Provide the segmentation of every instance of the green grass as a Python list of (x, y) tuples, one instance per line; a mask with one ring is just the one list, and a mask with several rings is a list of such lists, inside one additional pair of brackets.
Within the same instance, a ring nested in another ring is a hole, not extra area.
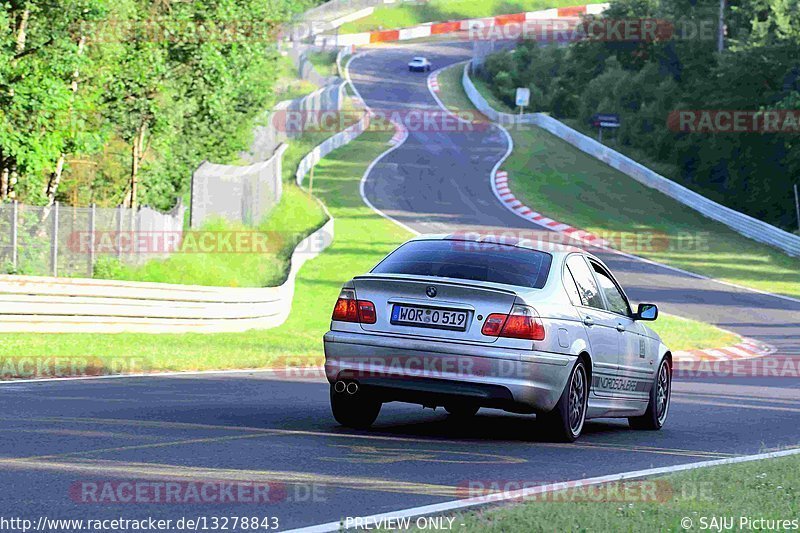
[(368, 132), (350, 144), (332, 153), (317, 166), (313, 191), (329, 208), (335, 220), (335, 236), (333, 244), (319, 256), (305, 264), (298, 275), (291, 315), (282, 326), (268, 330), (254, 330), (243, 333), (142, 335), (133, 334), (4, 334), (2, 354), (18, 357), (47, 355), (51, 357), (65, 356), (98, 357), (104, 360), (120, 358), (137, 358), (146, 369), (153, 371), (258, 368), (284, 364), (286, 359), (318, 363), (322, 361), (322, 335), (328, 329), (331, 311), (343, 282), (355, 275), (369, 270), (385, 255), (410, 236), (406, 231), (371, 211), (362, 201), (358, 192), (360, 179), (369, 163), (386, 149), (391, 132)]
[[(285, 281), (288, 272), (291, 253), (300, 241), (325, 223), (326, 219), (325, 213), (315, 200), (295, 185), (286, 182), (281, 201), (262, 223), (254, 228), (218, 219), (209, 222), (185, 236), (181, 251), (165, 259), (149, 261), (140, 266), (123, 265), (114, 259), (101, 259), (95, 267), (95, 278), (182, 284), (233, 287), (266, 287), (279, 285)], [(198, 242), (206, 232), (223, 236), (237, 233), (248, 234), (258, 233), (265, 245), (265, 253), (253, 253), (246, 251), (227, 253), (195, 253), (196, 247), (192, 243)]]
[(502, 14), (507, 14), (595, 3), (603, 3), (599, 0), (460, 0), (431, 0), (427, 2), (414, 3), (410, 2), (394, 6), (385, 6), (377, 7), (372, 15), (344, 24), (340, 29), (340, 33), (351, 33), (381, 29), (388, 29), (412, 26), (426, 22), (431, 22), (483, 17)]
[[(772, 247), (755, 242), (719, 223), (706, 218), (675, 200), (645, 186), (543, 130), (532, 126), (511, 128), (515, 147), (512, 154), (502, 167), (509, 172), (513, 193), (533, 209), (561, 222), (602, 235), (617, 243), (616, 247), (633, 254), (710, 277), (770, 292), (800, 297), (800, 261)], [(441, 97), (447, 106), (463, 106), (465, 98), (459, 79), (454, 74), (445, 72), (440, 78)]]
[(726, 347), (735, 345), (741, 341), (740, 337), (709, 324), (664, 313), (659, 313), (658, 320), (646, 324), (658, 334), (665, 344), (674, 351)]
[(520, 111), (517, 109), (513, 109), (495, 95), (487, 84), (483, 79), (476, 77), (472, 77), (473, 84), (481, 95), (484, 97), (491, 107), (498, 111), (508, 113), (514, 113)]
[(330, 51), (310, 51), (307, 53), (307, 57), (319, 74), (323, 76), (333, 76), (337, 75), (337, 69), (336, 62), (337, 50), (332, 50)]
[(275, 87), (274, 96), (271, 103), (270, 108), (281, 101), (293, 99), (304, 96), (319, 88), (310, 81), (299, 78), (297, 69), (288, 56), (279, 55), (277, 59), (277, 80)]
[(615, 485), (638, 492), (639, 487), (656, 496), (627, 499), (614, 497), (613, 488), (596, 490), (590, 494), (599, 495), (599, 501), (592, 501), (578, 488), (548, 495), (535, 500), (456, 515), (453, 523), (457, 530), (520, 533), (554, 531), (685, 531), (680, 522), (687, 518), (693, 522), (690, 530), (701, 530), (703, 517), (708, 522), (713, 517), (735, 517), (735, 531), (759, 529), (740, 528), (739, 517), (790, 520), (795, 520), (795, 524), (771, 530), (796, 530), (800, 503), (800, 457), (795, 456), (707, 468), (655, 478), (646, 482), (630, 481)]

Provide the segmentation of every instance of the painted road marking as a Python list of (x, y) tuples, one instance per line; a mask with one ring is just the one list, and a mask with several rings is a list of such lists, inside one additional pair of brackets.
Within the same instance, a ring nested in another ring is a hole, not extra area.
[(45, 434), (64, 436), (69, 436), (95, 438), (126, 439), (155, 440), (163, 440), (164, 437), (149, 435), (145, 435), (130, 433), (109, 432), (101, 431), (82, 430), (60, 429), (55, 428), (43, 429), (32, 429), (20, 427), (16, 428), (4, 428), (4, 431), (18, 433)]
[(688, 398), (694, 397), (698, 399), (712, 399), (731, 400), (739, 402), (745, 401), (769, 403), (779, 404), (798, 405), (798, 399), (769, 398), (753, 397), (741, 395), (712, 394), (704, 393), (694, 392), (692, 393), (683, 393), (673, 394), (673, 398), (676, 396), (684, 396)]
[(729, 403), (704, 400), (697, 400), (677, 398), (673, 398), (673, 402), (688, 404), (704, 405), (736, 409), (767, 410), (800, 413), (800, 408), (796, 407), (773, 406), (767, 405), (762, 405), (739, 403)]
[[(30, 422), (102, 424), (179, 429), (221, 430), (256, 433), (252, 437), (273, 436), (307, 436), (367, 440), (409, 443), (443, 444), (442, 440), (411, 437), (403, 437), (369, 434), (356, 434), (303, 430), (288, 430), (282, 429), (208, 425), (192, 423), (166, 422), (131, 420), (57, 417), (58, 418), (31, 418), (25, 420)], [(608, 443), (594, 443), (582, 442), (567, 444), (540, 442), (531, 442), (530, 445), (536, 447), (576, 449), (582, 448), (612, 451), (626, 451), (634, 453), (704, 457), (725, 455), (719, 452), (696, 450), (662, 448), (642, 446), (632, 446)], [(245, 438), (246, 434), (213, 438), (205, 438), (157, 443), (163, 445), (179, 445)], [(129, 447), (77, 452), (68, 455), (120, 451)], [(463, 440), (458, 444), (467, 445), (485, 441)], [(159, 447), (151, 445), (132, 445), (136, 448)], [(18, 420), (20, 419), (0, 418), (0, 420)], [(59, 457), (58, 455), (42, 456), (43, 457)]]
[[(391, 448), (357, 445), (332, 445), (330, 447), (350, 449), (350, 455), (342, 457), (320, 457), (321, 460), (357, 463), (380, 464), (387, 464), (410, 461), (438, 463), (474, 464), (517, 464), (529, 462), (525, 459), (502, 455), (473, 452), (455, 451), (451, 449), (441, 449)], [(440, 456), (445, 454), (472, 458), (468, 460), (447, 459)]]
[(249, 470), (201, 467), (189, 467), (169, 464), (92, 460), (77, 462), (63, 462), (21, 459), (5, 459), (0, 462), (4, 468), (26, 470), (66, 472), (126, 479), (137, 478), (168, 480), (184, 479), (193, 480), (238, 481), (259, 483), (280, 482), (291, 484), (313, 484), (348, 489), (436, 496), (456, 497), (463, 494), (463, 487), (414, 482), (386, 479), (288, 471), (266, 470)]
[[(534, 498), (539, 495), (563, 490), (564, 486), (592, 486), (628, 480), (640, 479), (708, 467), (742, 463), (765, 459), (791, 456), (800, 454), (800, 448), (794, 448), (789, 450), (692, 463), (640, 470), (550, 484), (503, 493), (458, 500), (436, 504), (359, 517), (359, 524), (372, 526), (386, 519), (450, 513), (464, 509), (496, 503)], [(337, 521), (291, 530), (292, 533), (320, 533), (340, 531), (342, 524)]]

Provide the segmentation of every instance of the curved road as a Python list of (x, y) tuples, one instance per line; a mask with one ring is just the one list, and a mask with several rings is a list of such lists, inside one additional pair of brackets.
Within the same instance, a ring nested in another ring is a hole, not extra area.
[[(580, 441), (570, 445), (547, 443), (530, 417), (485, 410), (464, 426), (448, 420), (444, 413), (401, 404), (387, 404), (371, 432), (344, 430), (332, 420), (328, 403), (328, 388), (322, 377), (277, 376), (269, 372), (238, 373), (0, 385), (0, 399), (5, 411), (0, 417), (0, 461), (3, 471), (0, 504), (4, 518), (108, 518), (205, 519), (242, 516), (279, 517), (281, 530), (457, 499), (466, 495), (463, 489), (471, 480), (545, 483), (754, 453), (772, 448), (800, 446), (800, 381), (796, 379), (708, 378), (677, 382), (668, 424), (660, 433), (632, 431), (623, 421), (591, 421)], [(489, 172), (506, 150), (504, 137), (496, 129), (470, 133), (412, 132), (408, 140), (377, 163), (366, 182), (366, 196), (381, 210), (420, 231), (506, 227), (538, 230), (509, 212), (494, 199), (488, 181)], [(611, 254), (603, 257), (620, 276), (634, 299), (656, 301), (667, 311), (708, 321), (778, 346), (784, 355), (798, 355), (799, 303), (734, 288)], [(464, 46), (443, 44), (373, 50), (351, 61), (352, 80), (372, 108), (436, 106), (427, 90), (425, 75), (410, 75), (404, 67), (409, 55), (426, 54), (439, 66), (466, 58)], [(98, 503), (85, 503), (80, 488), (89, 483), (145, 481), (178, 481), (184, 498), (189, 481), (224, 481), (241, 484), (271, 482), (270, 504), (247, 503), (247, 492), (235, 502), (129, 503), (113, 501), (113, 494)]]
[[(492, 168), (508, 149), (506, 138), (497, 127), (484, 131), (410, 131), (408, 140), (381, 160), (366, 179), (365, 194), (375, 207), (408, 226), (422, 233), (461, 231), (488, 231), (506, 228), (539, 231), (544, 229), (512, 213), (493, 196), (489, 179)], [(778, 355), (800, 356), (800, 302), (738, 288), (655, 264), (594, 249), (620, 278), (632, 300), (657, 302), (666, 312), (711, 323), (778, 347)], [(412, 55), (428, 56), (436, 68), (468, 59), (471, 55), (465, 45), (459, 44), (420, 44), (374, 49), (354, 58), (350, 64), (351, 79), (368, 105), (375, 109), (440, 109), (428, 89), (425, 75), (408, 73), (405, 64)]]

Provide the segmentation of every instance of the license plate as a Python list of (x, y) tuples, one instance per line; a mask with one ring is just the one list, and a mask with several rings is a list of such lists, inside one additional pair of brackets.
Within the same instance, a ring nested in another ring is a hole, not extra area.
[(395, 304), (392, 310), (390, 322), (393, 324), (456, 330), (462, 331), (466, 330), (468, 315), (466, 311), (460, 311), (444, 309), (430, 308), (412, 306)]

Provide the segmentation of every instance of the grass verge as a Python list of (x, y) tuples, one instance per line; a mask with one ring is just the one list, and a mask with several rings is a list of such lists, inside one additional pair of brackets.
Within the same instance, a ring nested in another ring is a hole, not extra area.
[(427, 22), (431, 22), (484, 17), (502, 14), (519, 13), (554, 8), (596, 3), (602, 3), (598, 0), (433, 0), (425, 2), (409, 2), (394, 6), (380, 6), (369, 16), (344, 24), (340, 29), (340, 33), (351, 33), (376, 30), (406, 27)]
[(307, 57), (319, 74), (323, 76), (333, 76), (337, 75), (337, 69), (336, 62), (337, 50), (332, 50), (330, 51), (310, 51), (307, 53)]
[[(640, 481), (627, 481), (600, 487), (567, 489), (519, 504), (456, 515), (453, 524), (462, 525), (458, 530), (475, 531), (529, 532), (548, 531), (679, 531), (708, 529), (719, 531), (727, 528), (708, 527), (715, 516), (719, 521), (723, 516), (735, 520), (733, 530), (798, 530), (797, 510), (800, 506), (800, 457), (796, 456), (706, 468)], [(752, 527), (755, 522), (741, 523), (742, 516), (746, 520), (794, 520), (787, 525)]]
[(371, 211), (362, 201), (359, 194), (359, 182), (367, 166), (386, 149), (391, 132), (367, 132), (350, 144), (331, 153), (316, 167), (314, 192), (328, 207), (335, 220), (335, 238), (333, 244), (319, 256), (305, 264), (298, 275), (291, 315), (282, 326), (268, 330), (254, 330), (243, 333), (142, 335), (138, 334), (3, 334), (3, 353), (16, 357), (91, 357), (105, 361), (135, 358), (144, 369), (152, 371), (256, 368), (285, 364), (285, 358), (320, 363), (322, 359), (322, 336), (329, 326), (330, 314), (343, 282), (355, 275), (369, 270), (386, 254), (410, 236), (407, 232)]
[[(281, 200), (260, 225), (252, 227), (219, 219), (208, 222), (198, 229), (184, 235), (181, 251), (165, 259), (151, 260), (139, 266), (126, 265), (113, 258), (102, 258), (96, 263), (94, 277), (104, 279), (231, 287), (262, 287), (277, 286), (284, 282), (288, 273), (290, 258), (294, 249), (301, 240), (324, 224), (326, 220), (325, 213), (316, 201), (301, 189), (289, 183), (285, 183)], [(217, 251), (206, 253), (196, 253), (197, 245), (207, 233), (224, 236), (238, 233), (249, 234), (249, 239), (254, 239), (256, 233), (266, 245), (263, 253), (232, 252), (228, 253)]]
[[(681, 204), (677, 201), (643, 185), (536, 126), (509, 130), (514, 142), (514, 151), (502, 167), (509, 172), (513, 193), (532, 208), (556, 220), (599, 234), (621, 245), (617, 247), (633, 254), (710, 277), (769, 292), (800, 297), (800, 262), (772, 247), (755, 242)], [(439, 76), (441, 98), (452, 110), (473, 109), (462, 89), (460, 78), (461, 66), (449, 68)]]

